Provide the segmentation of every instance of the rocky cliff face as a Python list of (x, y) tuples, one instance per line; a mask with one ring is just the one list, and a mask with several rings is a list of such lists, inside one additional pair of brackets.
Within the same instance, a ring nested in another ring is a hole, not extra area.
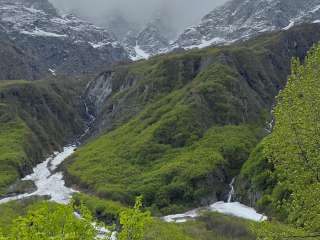
[[(15, 67), (16, 62), (9, 62), (6, 66), (11, 64), (14, 69), (8, 67), (2, 69), (1, 78), (6, 79), (19, 78), (23, 73), (27, 76), (23, 79), (32, 79), (49, 74), (59, 74), (78, 75), (86, 73), (93, 73), (103, 69), (104, 67), (120, 61), (124, 61), (128, 59), (126, 52), (111, 33), (101, 28), (95, 26), (72, 15), (59, 15), (52, 5), (48, 1), (32, 0), (0, 0), (0, 28), (1, 36), (5, 36), (7, 40), (6, 43), (13, 46), (15, 52), (14, 56), (18, 59), (20, 54), (22, 59), (27, 59), (31, 67), (23, 71)], [(5, 59), (7, 50), (4, 45), (0, 50), (1, 58)], [(17, 72), (17, 74), (14, 73), (15, 68)]]

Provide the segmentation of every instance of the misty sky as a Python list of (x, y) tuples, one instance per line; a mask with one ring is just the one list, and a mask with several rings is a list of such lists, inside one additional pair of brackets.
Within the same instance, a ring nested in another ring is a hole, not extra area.
[(107, 18), (111, 16), (115, 13), (119, 13), (128, 21), (135, 24), (142, 24), (148, 21), (154, 16), (166, 13), (166, 20), (172, 24), (172, 27), (179, 31), (197, 22), (207, 13), (208, 13), (217, 6), (227, 1), (228, 0), (48, 0), (51, 2), (62, 11), (73, 11), (97, 23), (107, 21)]

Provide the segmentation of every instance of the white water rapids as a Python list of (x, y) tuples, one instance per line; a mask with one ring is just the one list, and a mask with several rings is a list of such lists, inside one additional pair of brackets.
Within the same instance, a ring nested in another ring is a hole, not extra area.
[(76, 148), (75, 144), (65, 147), (61, 153), (56, 152), (45, 161), (39, 164), (33, 169), (33, 173), (29, 175), (22, 179), (24, 181), (29, 180), (34, 182), (37, 188), (37, 190), (31, 193), (28, 193), (6, 198), (0, 200), (0, 204), (6, 203), (11, 201), (18, 200), (26, 198), (33, 196), (46, 196), (50, 197), (50, 200), (62, 204), (67, 204), (70, 200), (72, 196), (76, 191), (70, 188), (66, 187), (63, 178), (62, 172), (55, 172), (60, 164), (67, 158), (73, 154)]

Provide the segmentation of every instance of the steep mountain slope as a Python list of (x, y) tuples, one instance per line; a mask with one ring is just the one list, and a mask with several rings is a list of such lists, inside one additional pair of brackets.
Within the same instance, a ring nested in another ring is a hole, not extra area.
[(233, 0), (214, 10), (203, 18), (200, 24), (186, 30), (178, 39), (175, 44), (178, 47), (190, 48), (197, 47), (204, 47), (213, 44), (226, 43), (241, 39), (246, 39), (261, 33), (282, 29), (288, 29), (296, 24), (317, 22), (320, 21), (320, 0), (314, 0), (302, 1), (298, 0)]
[(43, 74), (47, 72), (41, 64), (36, 64), (39, 62), (35, 58), (27, 54), (26, 52), (19, 48), (5, 35), (0, 34), (0, 53), (1, 57), (0, 66), (0, 79), (37, 79)]
[(113, 129), (77, 151), (66, 170), (70, 180), (96, 193), (100, 196), (126, 202), (131, 201), (134, 195), (143, 194), (148, 205), (163, 212), (175, 212), (185, 206), (219, 200), (224, 198), (228, 184), (237, 173), (253, 148), (264, 133), (264, 128), (275, 97), (285, 84), (290, 68), (290, 61), (293, 55), (303, 59), (308, 49), (316, 42), (320, 40), (320, 25), (303, 25), (286, 32), (278, 32), (256, 38), (247, 42), (235, 44), (231, 46), (157, 57), (130, 65), (123, 65), (103, 74), (89, 84), (87, 95), (96, 111), (97, 116), (98, 132)]
[(81, 82), (69, 78), (68, 83), (64, 83), (65, 79), (58, 81), (39, 81), (35, 82), (19, 81), (1, 81), (0, 84), (0, 198), (7, 193), (13, 193), (18, 190), (14, 188), (6, 188), (31, 170), (33, 166), (43, 159), (47, 154), (59, 149), (63, 145), (82, 133), (85, 127), (82, 112), (84, 112), (81, 101), (78, 97), (81, 92)]
[[(26, 73), (24, 79), (32, 79), (49, 74), (60, 74), (77, 75), (96, 72), (115, 62), (127, 60), (127, 54), (111, 33), (101, 28), (99, 28), (72, 15), (61, 16), (47, 0), (43, 1), (39, 0), (0, 0), (0, 28), (1, 36), (5, 37), (7, 42), (14, 47), (16, 52), (11, 63), (10, 59), (6, 59), (7, 51), (6, 46), (1, 46), (0, 53), (0, 57), (8, 62), (2, 69), (2, 73), (3, 79), (18, 79), (22, 73)], [(22, 55), (22, 59), (26, 58), (28, 63), (31, 67), (24, 70), (17, 67), (13, 60)]]

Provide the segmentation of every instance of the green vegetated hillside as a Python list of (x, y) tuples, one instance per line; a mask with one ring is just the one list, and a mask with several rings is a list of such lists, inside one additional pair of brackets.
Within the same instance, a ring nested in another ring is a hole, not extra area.
[(66, 84), (61, 80), (51, 81), (42, 81), (33, 82), (23, 81), (0, 81), (0, 196), (25, 190), (30, 186), (26, 183), (17, 183), (8, 189), (8, 186), (14, 183), (26, 173), (31, 171), (32, 167), (38, 162), (43, 160), (46, 155), (54, 150), (58, 150), (65, 143), (81, 133), (84, 127), (83, 121), (80, 115), (78, 93), (79, 89), (72, 86), (72, 81)]
[[(241, 172), (241, 181), (247, 183), (239, 193), (245, 200), (255, 195), (260, 197), (256, 205), (262, 210), (277, 218), (298, 228), (311, 232), (307, 236), (317, 239), (319, 239), (320, 223), (320, 210), (319, 206), (320, 182), (320, 177), (319, 145), (320, 137), (319, 132), (320, 78), (320, 46), (316, 45), (310, 52), (303, 65), (297, 60), (293, 61), (292, 73), (286, 87), (277, 98), (277, 105), (274, 112), (275, 118), (275, 126), (272, 133), (262, 141), (251, 155), (249, 160), (245, 164)], [(272, 230), (265, 235), (272, 236)], [(245, 192), (250, 193), (242, 195)]]
[[(284, 87), (290, 70), (290, 62), (292, 57), (304, 58), (309, 48), (320, 39), (319, 25), (304, 25), (288, 31), (264, 35), (249, 41), (225, 47), (211, 48), (161, 56), (129, 65), (117, 67), (91, 83), (93, 91), (89, 97), (97, 108), (100, 131), (111, 129), (112, 131), (103, 133), (100, 137), (79, 149), (70, 161), (66, 169), (69, 180), (102, 197), (131, 204), (135, 195), (144, 194), (146, 204), (155, 212), (168, 213), (181, 211), (186, 207), (203, 204), (223, 198), (228, 190), (228, 184), (234, 176), (238, 174), (242, 165), (248, 158), (250, 153), (265, 133), (264, 129), (276, 95), (280, 89)], [(112, 94), (103, 101), (103, 96), (92, 97), (95, 90), (101, 88), (107, 83), (112, 87)]]

